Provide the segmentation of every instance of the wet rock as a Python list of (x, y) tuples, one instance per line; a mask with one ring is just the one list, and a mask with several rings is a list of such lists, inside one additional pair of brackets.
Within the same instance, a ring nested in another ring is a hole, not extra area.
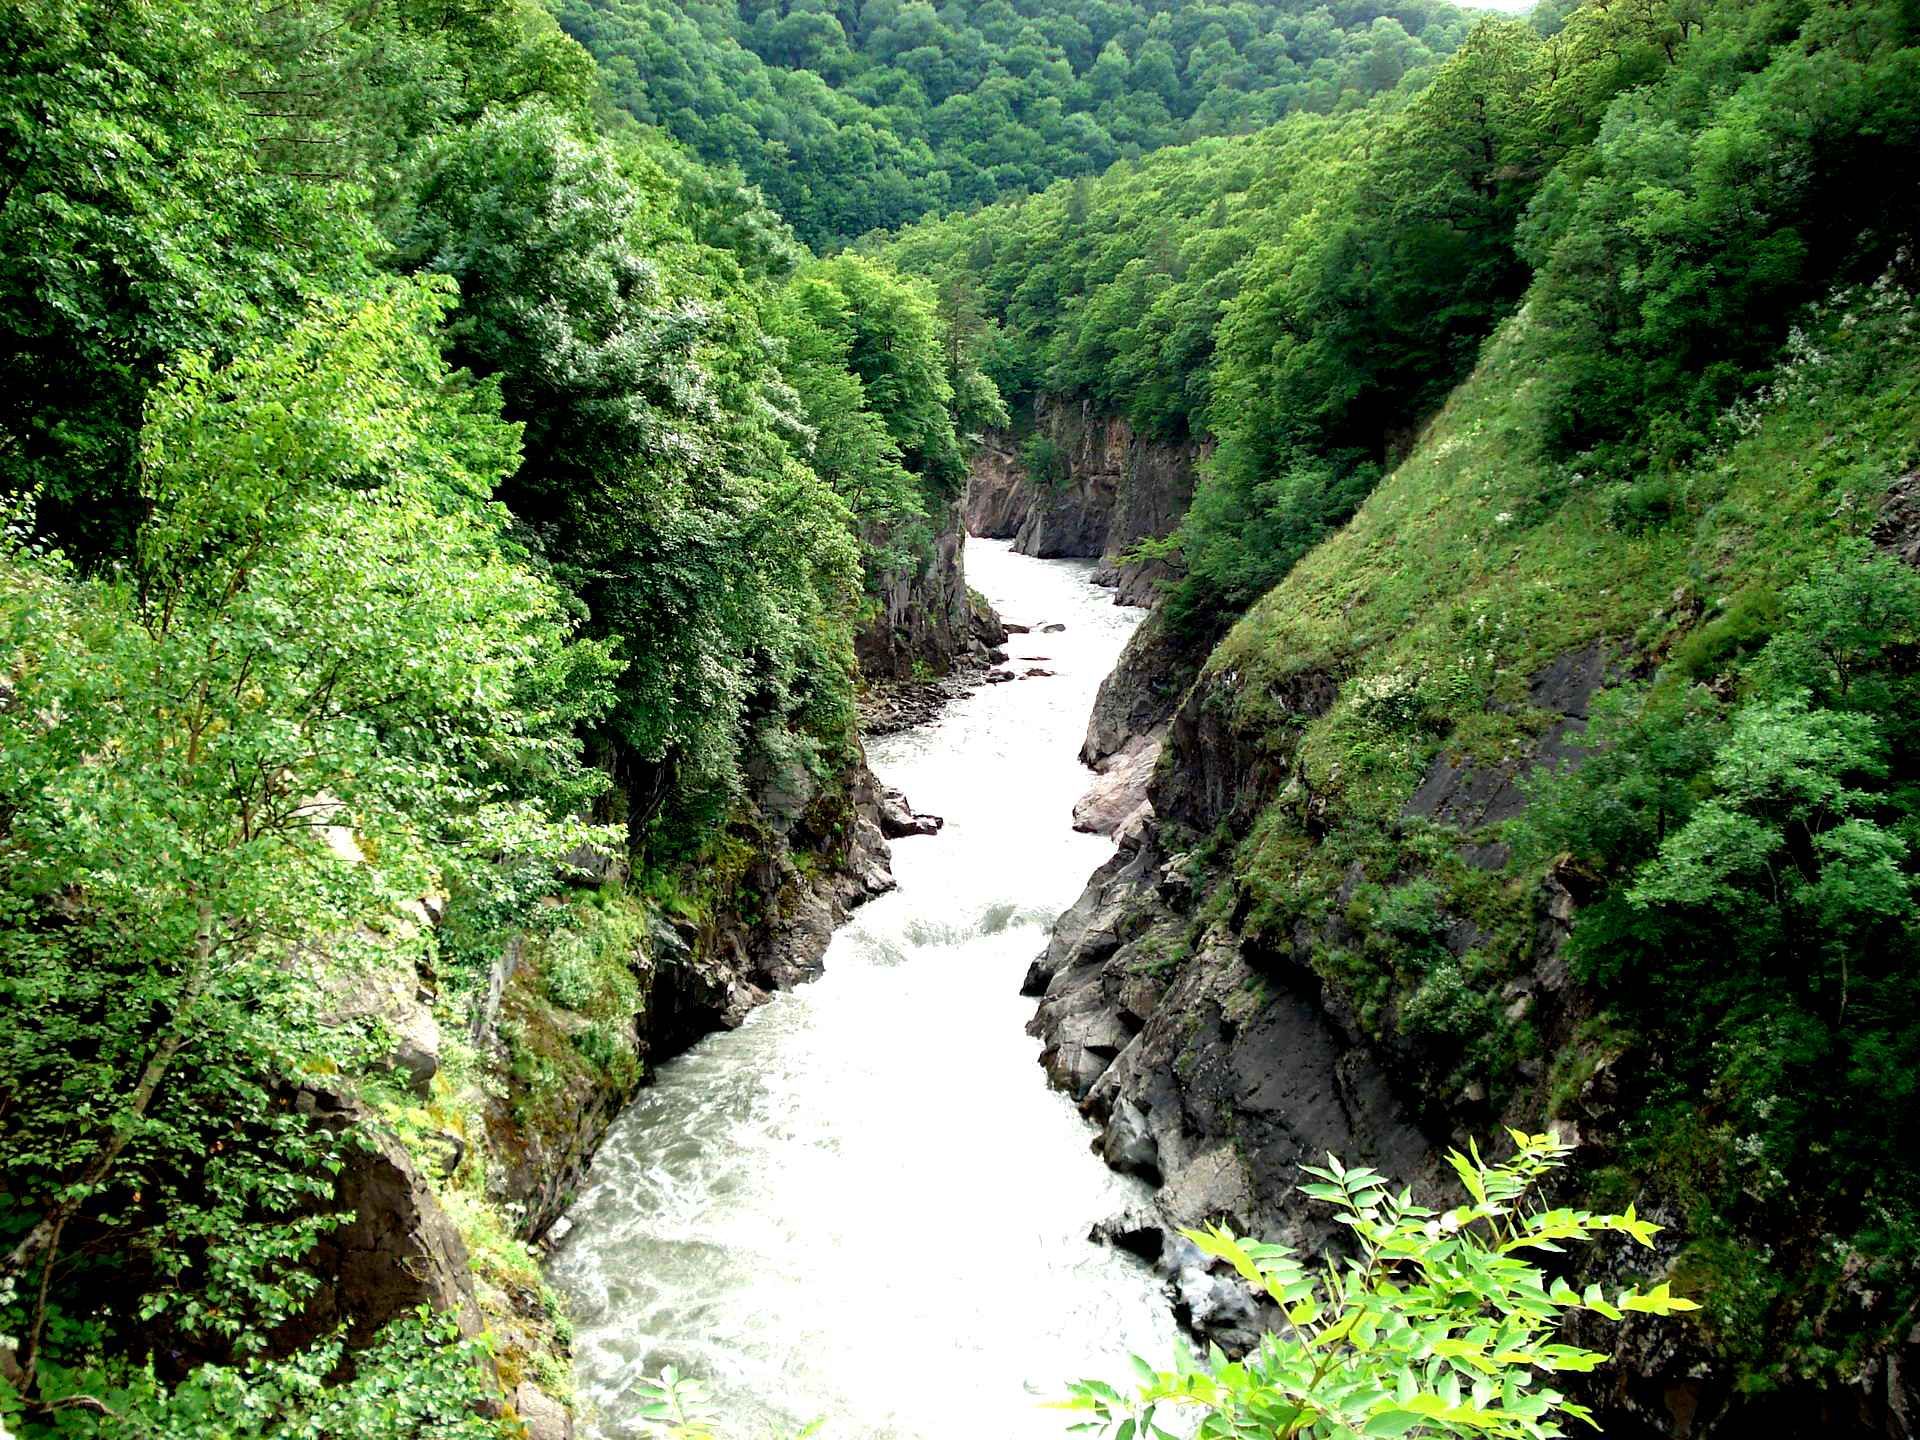
[(883, 818), (881, 789), (862, 755), (847, 784), (853, 819), (845, 853), (833, 879), (836, 896), (847, 911), (895, 888)]
[(943, 817), (921, 814), (915, 811), (904, 794), (897, 789), (887, 788), (880, 791), (879, 804), (880, 829), (887, 839), (894, 839), (937, 834), (944, 825)]
[(1007, 641), (1009, 633), (1006, 627), (985, 597), (976, 591), (968, 589), (969, 616), (969, 630), (971, 637), (983, 647), (994, 647), (1002, 645)]
[(1436, 1143), (1405, 1109), (1380, 1062), (1321, 1007), (1317, 985), (1267, 965), (1255, 971), (1229, 935), (1217, 934), (1168, 970), (1188, 925), (1160, 892), (1169, 861), (1151, 824), (1135, 850), (1115, 854), (1061, 919), (1027, 980), (1044, 991), (1031, 1028), (1041, 1037), (1048, 1076), (1104, 1125), (1101, 1146), (1139, 1173), (1149, 1155), (1162, 1180), (1158, 1206), (1173, 1224), (1192, 1225), (1229, 1216), (1238, 1227), (1293, 1244), (1324, 1244), (1338, 1233), (1325, 1216), (1297, 1196), (1298, 1166), (1332, 1152), (1411, 1181), (1439, 1173)]
[[(1048, 995), (1053, 979), (1070, 965), (1083, 967), (1106, 959), (1119, 948), (1129, 928), (1129, 913), (1139, 885), (1138, 866), (1144, 862), (1139, 854), (1119, 853), (1097, 870), (1071, 908), (1055, 923), (1045, 952), (1031, 965), (1020, 993), (1031, 996)], [(1042, 1033), (1044, 1019), (1038, 1015), (1029, 1027), (1031, 1033)]]
[(989, 655), (969, 656), (966, 662), (931, 680), (891, 680), (868, 683), (857, 696), (861, 734), (868, 739), (883, 737), (933, 722), (951, 703), (975, 691), (986, 679), (986, 667), (992, 662)]
[(836, 904), (831, 891), (810, 883), (797, 869), (781, 866), (782, 913), (767, 927), (771, 932), (760, 947), (749, 975), (754, 985), (768, 992), (790, 989), (816, 977), (822, 972), (822, 959), (840, 922), (845, 918), (845, 909)]
[(1245, 1353), (1258, 1344), (1262, 1334), (1278, 1320), (1270, 1305), (1263, 1305), (1236, 1275), (1217, 1273), (1206, 1256), (1186, 1238), (1177, 1235), (1169, 1241), (1165, 1267), (1170, 1270), (1177, 1315), (1190, 1330), (1231, 1353)]
[(1142, 811), (1152, 811), (1147, 790), (1164, 745), (1160, 735), (1136, 737), (1124, 750), (1102, 762), (1097, 778), (1073, 809), (1073, 829), (1087, 833), (1116, 835)]
[(574, 1428), (571, 1414), (557, 1401), (545, 1394), (529, 1381), (522, 1381), (513, 1392), (512, 1403), (514, 1415), (524, 1429), (528, 1440), (573, 1440)]
[(1093, 1224), (1087, 1237), (1093, 1242), (1110, 1246), (1151, 1262), (1159, 1260), (1165, 1243), (1167, 1233), (1164, 1220), (1152, 1205), (1137, 1205)]
[(1100, 1153), (1109, 1167), (1121, 1173), (1133, 1175), (1157, 1186), (1162, 1180), (1158, 1148), (1144, 1115), (1130, 1100), (1120, 1099), (1115, 1105), (1100, 1139)]
[(985, 683), (990, 684), (998, 684), (1011, 682), (1016, 678), (1012, 672), (1007, 670), (996, 670), (985, 676)]

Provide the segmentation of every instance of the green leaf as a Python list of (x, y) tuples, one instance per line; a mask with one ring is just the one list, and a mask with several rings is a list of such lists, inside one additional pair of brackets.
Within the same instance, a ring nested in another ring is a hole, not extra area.
[(1399, 1437), (1429, 1417), (1411, 1410), (1396, 1409), (1380, 1412), (1370, 1417), (1359, 1433), (1368, 1437)]

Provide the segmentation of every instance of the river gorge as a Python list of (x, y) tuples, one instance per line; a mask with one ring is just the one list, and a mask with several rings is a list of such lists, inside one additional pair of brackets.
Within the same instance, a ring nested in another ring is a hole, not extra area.
[(1064, 1418), (1039, 1407), (1074, 1377), (1121, 1374), (1127, 1352), (1165, 1353), (1174, 1326), (1153, 1274), (1135, 1259), (1087, 1240), (1088, 1227), (1145, 1196), (1141, 1183), (1112, 1173), (1089, 1148), (1089, 1127), (1037, 1067), (1020, 980), (1051, 926), (1113, 843), (1071, 830), (1071, 810), (1089, 778), (1075, 758), (1095, 692), (1140, 617), (1092, 582), (1093, 562), (1029, 560), (997, 541), (967, 543), (968, 577), (1004, 617), (1032, 628), (1009, 638), (1011, 681), (977, 689), (932, 723), (874, 743), (873, 770), (947, 823), (939, 834), (895, 842), (896, 890), (864, 906), (833, 940), (822, 980), (776, 997), (735, 1030), (712, 1036), (667, 1064), (613, 1129), (594, 1164), (550, 1271), (573, 1311), (579, 1384), (590, 1431), (611, 1440), (639, 1434), (637, 1383), (670, 1365), (708, 1381), (735, 1434), (796, 1428), (820, 1417), (835, 1437), (1059, 1436)]

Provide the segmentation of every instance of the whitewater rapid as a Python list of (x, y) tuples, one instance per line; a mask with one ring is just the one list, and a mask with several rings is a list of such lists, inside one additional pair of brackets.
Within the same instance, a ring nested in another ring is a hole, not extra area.
[(666, 1065), (607, 1137), (550, 1270), (569, 1302), (587, 1433), (614, 1440), (641, 1435), (636, 1382), (670, 1364), (707, 1381), (725, 1412), (724, 1434), (744, 1440), (822, 1420), (821, 1436), (855, 1440), (1063, 1436), (1068, 1417), (1040, 1407), (1076, 1377), (1122, 1378), (1128, 1352), (1165, 1356), (1174, 1328), (1153, 1276), (1136, 1260), (1087, 1241), (1088, 1226), (1145, 1195), (1089, 1151), (1090, 1129), (1064, 1097), (1046, 1087), (1018, 985), (1053, 920), (1111, 851), (1111, 841), (1073, 833), (1069, 811), (1089, 779), (1076, 757), (1094, 695), (1139, 617), (1092, 583), (1089, 562), (1029, 560), (997, 542), (968, 542), (967, 577), (1007, 619), (1034, 627), (1010, 638), (1011, 670), (1054, 673), (985, 687), (951, 706), (935, 723), (874, 743), (869, 759), (880, 778), (947, 822), (942, 833), (893, 843), (897, 890), (858, 910), (827, 951), (825, 977), (762, 1006), (738, 1031), (711, 1036)]

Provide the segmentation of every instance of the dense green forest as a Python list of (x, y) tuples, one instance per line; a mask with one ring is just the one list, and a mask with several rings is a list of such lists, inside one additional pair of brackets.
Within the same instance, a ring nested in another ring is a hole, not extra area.
[(1196, 136), (1248, 133), (1297, 111), (1329, 114), (1378, 93), (1415, 89), (1468, 32), (1470, 17), (1444, 0), (1240, 0), (1234, 4), (962, 0), (938, 6), (919, 0), (792, 0), (675, 4), (644, 0), (564, 0), (560, 20), (602, 63), (613, 103), (682, 141), (705, 160), (737, 166), (805, 240), (818, 246), (1046, 185), (1057, 178), (1100, 174), (1113, 162)]
[[(497, 1113), (547, 1117), (639, 1083), (654, 920), (760, 919), (775, 900), (742, 878), (773, 841), (755, 805), (771, 778), (809, 797), (804, 825), (843, 841), (858, 753), (854, 643), (888, 577), (916, 572), (986, 430), (1030, 431), (1037, 401), (1083, 401), (1154, 436), (1217, 440), (1180, 527), (1140, 552), (1178, 567), (1153, 622), (1173, 637), (1178, 685), (1268, 787), (1241, 812), (1166, 814), (1203, 876), (1175, 967), (1224, 932), (1274, 967), (1301, 962), (1383, 1051), (1404, 1057), (1437, 1134), (1520, 1097), (1595, 1134), (1577, 1181), (1611, 1205), (1654, 1193), (1689, 1239), (1673, 1277), (1702, 1297), (1705, 1360), (1741, 1394), (1833, 1387), (1910, 1330), (1920, 1273), (1918, 540), (1887, 496), (1917, 466), (1914, 232), (1920, 187), (1920, 11), (1911, 0), (1549, 0), (1524, 19), (1471, 16), (1437, 0), (655, 4), (648, 0), (0, 0), (0, 1229), (0, 1428), (35, 1436), (514, 1436), (523, 1384), (564, 1398), (566, 1328), (486, 1151)], [(412, 1154), (478, 1275), (480, 1320), (425, 1307), (369, 1332), (329, 1298), (338, 1181), (387, 1138)], [(1510, 778), (1532, 801), (1473, 861), (1411, 799), (1444, 757)], [(1527, 678), (1592, 645), (1607, 663), (1580, 764), (1523, 765), (1550, 725)], [(398, 970), (449, 1030), (436, 1076), (410, 1084), (387, 1019), (344, 1002), (355, 977)], [(1511, 1000), (1536, 951), (1546, 884), (1571, 903), (1569, 1033), (1555, 1038)], [(529, 956), (497, 1049), (475, 1042), (500, 954)]]
[(1530, 293), (1557, 338), (1543, 358), (1549, 450), (1556, 459), (1615, 475), (1697, 454), (1713, 415), (1761, 381), (1798, 307), (1841, 279), (1874, 279), (1911, 232), (1913, 202), (1896, 178), (1913, 174), (1901, 9), (1676, 4), (1595, 4), (1529, 21), (1484, 21), (1421, 92), (1328, 120), (1302, 118), (1249, 138), (1200, 142), (968, 215), (927, 221), (872, 248), (906, 269), (934, 278), (957, 312), (987, 326), (987, 369), (1016, 406), (1042, 395), (1084, 396), (1151, 433), (1216, 435), (1222, 449), (1177, 542), (1189, 577), (1173, 598), (1176, 616), (1204, 628), (1242, 611), (1351, 510), (1475, 361), (1481, 340)]
[[(695, 911), (757, 775), (832, 790), (854, 754), (852, 635), (867, 611), (862, 582), (919, 562), (914, 529), (965, 482), (964, 433), (1005, 414), (921, 284), (861, 258), (815, 262), (753, 193), (637, 128), (601, 133), (592, 60), (531, 4), (8, 4), (3, 14), (5, 181), (0, 187), (0, 489), (6, 494), (4, 716), (0, 718), (5, 1028), (0, 1044), (6, 1373), (0, 1416), (65, 1433), (374, 1435), (497, 1429), (471, 1410), (482, 1375), (416, 1323), (382, 1338), (350, 1387), (319, 1392), (347, 1338), (302, 1322), (319, 1283), (302, 1262), (339, 1222), (326, 1203), (358, 1130), (315, 1125), (293, 1105), (299, 1086), (332, 1074), (400, 1117), (413, 1102), (378, 1077), (389, 1037), (379, 1016), (343, 1022), (336, 971), (417, 962), (458, 1020), (509, 936), (582, 958), (554, 997), (596, 1017), (566, 1062), (615, 1078), (634, 1072), (634, 982), (614, 947), (626, 911), (556, 904), (566, 857), (584, 845), (631, 856), (643, 889)], [(501, 1227), (482, 1165), (452, 1180), (476, 1246)], [(431, 933), (409, 919), (424, 896), (448, 911)], [(444, 1126), (479, 1100), (437, 1091)]]

